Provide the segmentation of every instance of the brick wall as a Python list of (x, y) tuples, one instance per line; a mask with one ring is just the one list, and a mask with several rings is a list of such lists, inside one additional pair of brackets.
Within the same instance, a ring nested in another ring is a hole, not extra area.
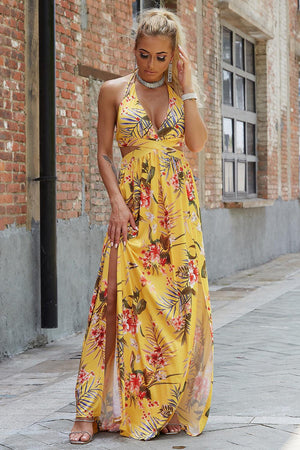
[[(124, 75), (133, 69), (133, 50), (131, 1), (77, 0), (57, 0), (56, 18), (57, 84), (57, 202), (58, 218), (67, 220), (87, 213), (92, 222), (107, 223), (110, 210), (106, 192), (98, 173), (96, 156), (97, 146), (96, 134), (98, 93), (105, 74), (115, 76)], [(268, 13), (266, 26), (274, 30), (274, 39), (266, 42), (258, 40), (256, 48), (257, 71), (260, 81), (257, 92), (259, 107), (258, 149), (259, 153), (258, 193), (260, 197), (276, 199), (280, 196), (286, 200), (299, 196), (298, 125), (298, 61), (295, 56), (296, 0), (284, 2), (268, 0), (251, 2), (244, 0), (236, 3), (240, 9), (250, 11), (251, 20), (263, 23), (266, 8)], [(2, 77), (0, 101), (1, 120), (0, 125), (0, 167), (1, 171), (0, 194), (0, 230), (11, 224), (25, 225), (27, 210), (26, 185), (25, 92), (24, 43), (24, 2), (3, 0), (0, 7), (2, 43), (0, 61)], [(222, 149), (221, 110), (221, 22), (217, 0), (202, 0), (203, 48), (203, 80), (205, 96), (204, 118), (208, 128), (209, 138), (205, 152), (205, 191), (204, 208), (222, 208), (222, 174), (221, 153)], [(178, 13), (187, 32), (187, 48), (195, 69), (197, 61), (197, 41), (196, 0), (189, 0), (185, 2), (178, 2)], [(198, 155), (186, 153), (195, 175), (199, 177)], [(115, 149), (117, 166), (120, 160), (119, 151)]]
[(223, 207), (222, 200), (222, 165), (221, 157), (222, 145), (221, 122), (221, 100), (222, 96), (221, 81), (220, 28), (220, 24), (216, 0), (203, 0), (203, 62), (204, 84), (204, 90), (206, 97), (204, 119), (208, 129), (208, 140), (205, 152), (205, 207), (210, 208), (216, 208)]
[(298, 1), (296, 0), (290, 0), (289, 5), (289, 17), (290, 33), (289, 58), (290, 72), (289, 76), (290, 94), (290, 130), (291, 128), (290, 144), (292, 149), (290, 162), (291, 172), (291, 177), (290, 181), (291, 187), (291, 198), (295, 198), (299, 197), (299, 121), (299, 117), (298, 113), (299, 109), (298, 90), (299, 66), (299, 60), (295, 53), (296, 52), (297, 32), (297, 22), (299, 22)]
[(1, 43), (0, 60), (1, 83), (0, 106), (0, 230), (13, 223), (21, 225), (26, 224), (26, 190), (25, 183), (26, 179), (25, 146), (25, 107), (24, 42), (24, 4), (20, 1), (2, 0), (0, 7), (1, 26), (0, 24)]
[[(97, 147), (96, 127), (97, 123), (97, 100), (102, 79), (97, 80), (97, 70), (119, 75), (125, 75), (133, 66), (131, 28), (132, 15), (129, 1), (118, 2), (118, 8), (114, 9), (114, 3), (96, 0), (84, 2), (78, 1), (58, 1), (56, 10), (57, 24), (57, 160), (58, 185), (57, 183), (58, 218), (67, 219), (80, 216), (84, 212), (88, 213), (92, 221), (100, 223), (108, 220), (110, 208), (105, 188), (99, 176), (96, 157)], [(91, 69), (95, 69), (92, 75), (83, 77), (79, 72), (79, 66), (84, 66), (87, 74)]]

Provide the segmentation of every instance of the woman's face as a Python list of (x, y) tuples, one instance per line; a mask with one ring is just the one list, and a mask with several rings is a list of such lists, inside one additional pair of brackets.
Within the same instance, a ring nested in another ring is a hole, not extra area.
[(163, 74), (167, 69), (170, 62), (173, 56), (172, 46), (170, 38), (165, 36), (142, 36), (137, 43), (136, 49), (134, 51), (139, 72), (139, 74), (144, 81), (153, 82), (160, 80)]

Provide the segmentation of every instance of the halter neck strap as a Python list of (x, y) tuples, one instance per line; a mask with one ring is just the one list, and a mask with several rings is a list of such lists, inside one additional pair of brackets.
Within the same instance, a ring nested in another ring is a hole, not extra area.
[(130, 89), (134, 81), (135, 76), (136, 72), (136, 69), (132, 74), (126, 86), (125, 92), (124, 95), (123, 99), (124, 98), (125, 98), (129, 95)]

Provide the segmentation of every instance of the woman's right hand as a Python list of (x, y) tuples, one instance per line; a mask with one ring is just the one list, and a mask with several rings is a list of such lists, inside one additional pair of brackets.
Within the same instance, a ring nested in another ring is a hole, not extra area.
[(112, 205), (112, 210), (109, 222), (108, 231), (108, 235), (112, 246), (117, 248), (120, 242), (120, 238), (122, 234), (124, 246), (125, 246), (127, 242), (128, 222), (132, 227), (133, 229), (138, 230), (138, 229), (135, 223), (134, 218), (130, 210), (124, 201), (123, 202), (119, 202)]

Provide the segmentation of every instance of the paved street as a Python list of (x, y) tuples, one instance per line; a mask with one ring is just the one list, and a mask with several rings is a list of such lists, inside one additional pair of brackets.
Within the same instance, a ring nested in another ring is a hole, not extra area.
[[(205, 431), (201, 436), (194, 438), (187, 436), (183, 432), (175, 436), (160, 436), (152, 441), (142, 442), (122, 437), (114, 433), (99, 433), (87, 448), (101, 450), (116, 449), (129, 450), (133, 449), (162, 450), (171, 449), (232, 450), (237, 448), (263, 450), (300, 450), (300, 253), (285, 255), (261, 266), (239, 272), (210, 286), (211, 290), (215, 335), (215, 374), (214, 391), (211, 414)], [(68, 442), (68, 435), (74, 416), (74, 389), (83, 335), (79, 334), (41, 348), (33, 349), (0, 363), (0, 448), (20, 450), (69, 449), (73, 448)]]

